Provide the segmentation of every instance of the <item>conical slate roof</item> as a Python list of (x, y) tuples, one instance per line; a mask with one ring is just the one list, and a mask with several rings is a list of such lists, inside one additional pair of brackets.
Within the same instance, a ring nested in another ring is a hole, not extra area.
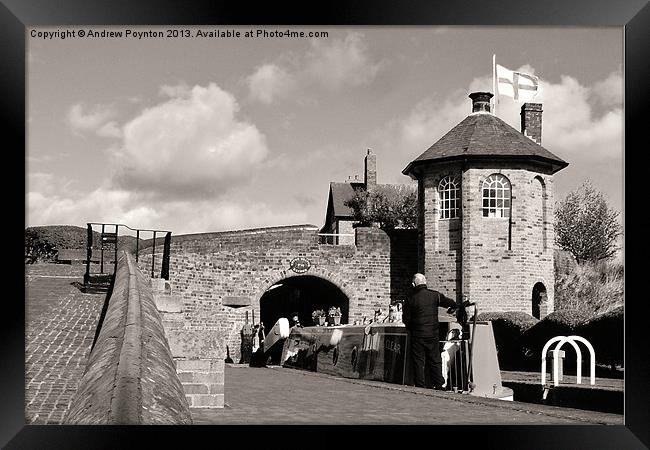
[(474, 113), (467, 117), (436, 142), (403, 170), (404, 175), (410, 175), (414, 167), (426, 162), (461, 160), (509, 159), (538, 161), (551, 165), (552, 174), (569, 165), (567, 163), (497, 117), (489, 113)]

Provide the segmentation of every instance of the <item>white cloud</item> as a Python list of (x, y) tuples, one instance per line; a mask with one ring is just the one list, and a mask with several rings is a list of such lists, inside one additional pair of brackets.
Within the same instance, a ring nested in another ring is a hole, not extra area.
[(28, 155), (26, 158), (27, 162), (31, 164), (34, 163), (36, 164), (41, 163), (46, 163), (51, 161), (55, 158), (51, 155), (47, 155), (37, 156)]
[(62, 195), (49, 189), (36, 190), (47, 186), (43, 184), (33, 183), (30, 191), (27, 196), (27, 226), (59, 224), (82, 225), (88, 222), (98, 222), (121, 223), (137, 228), (169, 230), (176, 234), (196, 233), (305, 223), (307, 214), (299, 208), (289, 211), (273, 207), (261, 201), (247, 201), (235, 202), (227, 199), (205, 200), (193, 200), (159, 201), (150, 196), (113, 188), (104, 185), (89, 193), (72, 192)]
[(29, 171), (25, 174), (27, 175), (26, 183), (28, 192), (42, 192), (50, 195), (53, 193), (57, 192), (64, 195), (67, 195), (73, 191), (76, 180), (69, 179), (63, 176), (56, 176), (52, 173), (38, 172), (33, 172)]
[(191, 92), (190, 86), (185, 83), (180, 83), (175, 85), (164, 85), (160, 87), (159, 91), (159, 95), (168, 97), (172, 98), (177, 97), (184, 97), (188, 96)]
[[(201, 232), (305, 222), (306, 214), (302, 209), (288, 206), (274, 207), (258, 198), (260, 194), (253, 189), (236, 200), (223, 194), (226, 190), (242, 188), (254, 178), (255, 170), (261, 167), (268, 153), (264, 135), (253, 125), (238, 118), (238, 104), (233, 96), (212, 83), (205, 87), (163, 86), (159, 92), (167, 98), (152, 107), (143, 110), (123, 127), (122, 142), (107, 149), (111, 157), (113, 174), (92, 192), (75, 189), (72, 182), (45, 172), (27, 172), (27, 225), (66, 224), (82, 225), (88, 221), (122, 223), (141, 228), (169, 229), (177, 233)], [(114, 125), (107, 112), (97, 109), (88, 113), (80, 106), (71, 110), (77, 129), (110, 134)]]
[(105, 137), (120, 138), (121, 132), (116, 122), (112, 120), (117, 114), (112, 107), (105, 105), (96, 105), (90, 108), (86, 107), (80, 102), (71, 106), (66, 116), (67, 123), (75, 134), (95, 133), (100, 136)]
[(222, 193), (232, 185), (245, 181), (252, 170), (264, 160), (268, 152), (264, 135), (252, 124), (240, 120), (236, 117), (239, 107), (232, 95), (212, 83), (206, 87), (196, 86), (188, 90), (167, 88), (166, 93), (175, 95), (168, 100), (145, 110), (138, 116), (125, 125), (123, 146), (115, 156), (118, 171), (114, 179), (116, 186), (125, 189), (151, 192), (169, 197), (212, 196)]
[(460, 102), (458, 97), (463, 95), (456, 94), (440, 103), (434, 99), (423, 100), (414, 107), (409, 116), (398, 124), (398, 135), (402, 142), (399, 148), (408, 153), (420, 148), (422, 152), (447, 132), (468, 114), (469, 102)]
[[(587, 156), (592, 159), (620, 158), (622, 154), (622, 109), (620, 105), (621, 74), (616, 72), (592, 86), (582, 85), (577, 79), (563, 75), (559, 83), (553, 83), (540, 78), (540, 95), (533, 101), (543, 103), (542, 142), (544, 147), (571, 163), (573, 159)], [(467, 116), (471, 111), (471, 102), (466, 95), (475, 91), (492, 91), (492, 77), (484, 76), (473, 80), (466, 91), (460, 90), (452, 93), (444, 100), (430, 98), (418, 104), (407, 117), (392, 123), (385, 134), (396, 136), (392, 139), (393, 145), (415, 158)], [(500, 96), (496, 114), (515, 129), (520, 130), (520, 102), (514, 102), (510, 97)], [(516, 70), (533, 74), (535, 69), (527, 65)], [(594, 95), (609, 107), (595, 106), (593, 100)]]
[(111, 121), (104, 124), (95, 131), (99, 136), (106, 137), (110, 137), (117, 138), (121, 137), (121, 131), (118, 124), (115, 121)]
[(39, 225), (60, 224), (82, 225), (88, 222), (102, 222), (133, 224), (145, 223), (152, 224), (159, 218), (156, 208), (143, 199), (138, 203), (136, 196), (127, 191), (111, 189), (104, 185), (88, 193), (83, 192), (54, 190), (50, 189), (39, 190), (39, 185), (31, 185), (27, 197), (28, 225), (33, 226)]
[(307, 55), (307, 62), (306, 71), (311, 77), (330, 89), (337, 89), (344, 85), (358, 86), (370, 82), (377, 74), (382, 64), (372, 62), (363, 39), (363, 35), (359, 33), (348, 33), (344, 39), (335, 39), (331, 41), (312, 40), (312, 46)]
[(615, 158), (620, 159), (622, 155), (622, 144), (623, 122), (622, 109), (620, 105), (616, 106), (614, 92), (610, 91), (607, 95), (610, 103), (609, 109), (591, 106), (590, 97), (596, 93), (597, 87), (588, 88), (581, 85), (571, 77), (563, 76), (560, 84), (544, 83), (543, 107), (542, 138), (543, 145), (550, 150), (556, 151), (562, 155), (570, 162), (572, 157), (581, 156), (592, 159)]
[[(243, 229), (250, 228), (299, 224), (306, 223), (306, 214), (297, 207), (290, 211), (273, 207), (264, 202), (254, 201), (241, 201), (237, 202), (223, 199), (211, 202), (204, 201), (197, 204), (190, 202), (174, 203), (169, 212), (174, 214), (178, 213), (186, 219), (182, 222), (168, 213), (167, 219), (173, 228), (183, 233), (195, 233)], [(199, 214), (195, 213), (197, 206), (205, 213)]]
[(54, 187), (55, 178), (53, 174), (49, 173), (37, 172), (28, 172), (27, 181), (28, 191), (51, 192)]
[(361, 33), (348, 32), (344, 38), (326, 40), (311, 39), (309, 49), (303, 54), (298, 56), (290, 54), (281, 55), (275, 62), (265, 64), (256, 68), (255, 72), (244, 79), (249, 89), (249, 96), (254, 100), (269, 104), (279, 98), (286, 98), (288, 94), (300, 89), (304, 91), (316, 86), (331, 90), (338, 90), (348, 86), (358, 86), (370, 83), (377, 75), (384, 65), (383, 61), (374, 61), (368, 50)]
[(275, 64), (265, 64), (257, 68), (257, 70), (247, 80), (251, 98), (266, 104), (270, 104), (273, 100), (279, 96), (283, 96), (290, 92), (295, 82), (292, 76), (283, 68)]
[(623, 89), (624, 84), (623, 83), (622, 73), (620, 70), (610, 74), (606, 79), (596, 83), (592, 89), (592, 93), (606, 106), (615, 106), (622, 107)]

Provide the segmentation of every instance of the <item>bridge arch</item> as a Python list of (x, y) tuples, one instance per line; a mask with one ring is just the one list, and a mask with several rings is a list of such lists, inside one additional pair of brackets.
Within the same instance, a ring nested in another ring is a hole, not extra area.
[(341, 323), (349, 323), (351, 317), (350, 312), (350, 306), (354, 303), (354, 298), (345, 282), (340, 281), (335, 274), (320, 270), (309, 271), (301, 274), (283, 270), (263, 282), (264, 287), (254, 297), (259, 308), (260, 319), (264, 324), (267, 330), (281, 317), (287, 317), (294, 312), (298, 313), (301, 323), (306, 326), (312, 325), (311, 312), (316, 309), (322, 309), (326, 311), (331, 306), (339, 306), (342, 314)]
[(285, 279), (302, 275), (303, 276), (312, 276), (324, 279), (338, 288), (342, 293), (346, 295), (350, 302), (356, 301), (356, 297), (349, 281), (344, 280), (339, 273), (332, 271), (322, 267), (311, 267), (307, 272), (300, 274), (294, 272), (290, 270), (282, 270), (276, 271), (271, 275), (263, 279), (260, 285), (260, 288), (254, 293), (253, 298), (259, 301), (264, 294), (271, 287)]
[[(311, 226), (291, 226), (180, 236), (176, 236), (172, 242), (170, 261), (170, 284), (174, 296), (180, 300), (178, 307), (182, 312), (182, 323), (178, 316), (179, 333), (212, 331), (224, 339), (234, 361), (241, 356), (241, 330), (245, 323), (260, 323), (261, 300), (270, 288), (287, 280), (296, 281), (298, 276), (313, 277), (312, 282), (322, 279), (321, 286), (328, 286), (348, 308), (346, 317), (342, 307), (342, 322), (352, 323), (371, 317), (378, 308), (386, 311), (392, 299), (404, 298), (409, 286), (409, 280), (415, 270), (417, 234), (411, 232), (399, 235), (395, 245), (386, 232), (375, 227), (360, 227), (355, 229), (356, 239), (354, 245), (331, 245), (319, 243), (318, 228)], [(151, 264), (152, 253), (140, 256), (143, 264)], [(311, 325), (311, 310), (302, 321), (304, 325)], [(203, 346), (195, 352), (200, 356), (204, 350)]]

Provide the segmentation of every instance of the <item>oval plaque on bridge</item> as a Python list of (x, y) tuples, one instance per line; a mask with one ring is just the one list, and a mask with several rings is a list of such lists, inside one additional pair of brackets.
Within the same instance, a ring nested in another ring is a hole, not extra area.
[(307, 272), (310, 268), (311, 267), (311, 263), (308, 259), (298, 257), (300, 258), (295, 258), (290, 261), (290, 269), (295, 272), (298, 273), (303, 273)]

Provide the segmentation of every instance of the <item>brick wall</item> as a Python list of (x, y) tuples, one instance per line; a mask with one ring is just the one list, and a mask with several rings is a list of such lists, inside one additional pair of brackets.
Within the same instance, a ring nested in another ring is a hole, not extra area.
[[(411, 245), (397, 252), (396, 262), (391, 273), (391, 238), (382, 230), (375, 228), (356, 228), (355, 245), (333, 245), (319, 244), (317, 228), (296, 226), (172, 237), (170, 265), (170, 279), (171, 295), (176, 296), (181, 305), (178, 312), (163, 313), (163, 321), (175, 358), (184, 357), (208, 359), (225, 355), (225, 344), (229, 347), (232, 359), (238, 362), (240, 355), (240, 331), (245, 321), (246, 313), (254, 316), (257, 324), (260, 316), (259, 300), (269, 287), (286, 278), (300, 275), (290, 270), (289, 264), (292, 259), (298, 257), (309, 259), (312, 267), (304, 274), (322, 278), (336, 285), (349, 299), (349, 322), (372, 317), (375, 309), (387, 310), (393, 296), (402, 299), (407, 282), (401, 279), (402, 274), (408, 277), (412, 276), (409, 265), (416, 262), (414, 236)], [(151, 253), (141, 255), (140, 265), (150, 267)], [(406, 233), (396, 238), (400, 243), (409, 241)]]
[(422, 186), (423, 220), (422, 228), (423, 232), (422, 237), (424, 250), (423, 273), (427, 278), (429, 287), (438, 290), (453, 299), (461, 294), (461, 270), (462, 266), (461, 241), (461, 219), (439, 219), (439, 212), (440, 204), (438, 190), (439, 183), (445, 176), (455, 176), (458, 181), (462, 178), (460, 165), (447, 164), (438, 166), (424, 176), (421, 182)]
[[(470, 217), (464, 229), (465, 235), (463, 259), (464, 263), (465, 288), (470, 298), (479, 302), (482, 311), (520, 311), (532, 314), (532, 286), (541, 281), (547, 289), (547, 303), (541, 306), (542, 317), (553, 310), (554, 279), (552, 243), (554, 239), (551, 221), (553, 216), (552, 176), (538, 172), (535, 167), (523, 165), (516, 167), (491, 165), (491, 167), (474, 167), (464, 172), (463, 181), (465, 187), (463, 217)], [(487, 218), (482, 216), (481, 201), (481, 189), (483, 180), (492, 173), (499, 173), (510, 179), (512, 194), (511, 222), (506, 218)], [(542, 196), (543, 190), (540, 180), (545, 184), (546, 198)], [(547, 245), (545, 250), (542, 239), (546, 233)]]
[[(353, 221), (349, 221), (339, 220), (337, 223), (337, 229), (336, 233), (341, 234), (354, 234)], [(354, 245), (355, 241), (355, 236), (338, 236), (338, 245)]]
[[(419, 180), (421, 260), (421, 266), (431, 286), (452, 297), (461, 292), (467, 293), (472, 301), (478, 301), (481, 311), (522, 311), (530, 314), (532, 310), (532, 289), (537, 282), (542, 282), (547, 289), (547, 302), (541, 305), (541, 317), (553, 311), (554, 280), (553, 263), (553, 180), (551, 175), (532, 165), (524, 164), (519, 165), (492, 163), (488, 165), (473, 164), (469, 169), (450, 164), (431, 167)], [(512, 192), (512, 223), (506, 218), (487, 218), (482, 216), (482, 181), (492, 173), (500, 173), (510, 180)], [(439, 219), (438, 183), (445, 175), (455, 175), (461, 179), (462, 214), (460, 219)]]

